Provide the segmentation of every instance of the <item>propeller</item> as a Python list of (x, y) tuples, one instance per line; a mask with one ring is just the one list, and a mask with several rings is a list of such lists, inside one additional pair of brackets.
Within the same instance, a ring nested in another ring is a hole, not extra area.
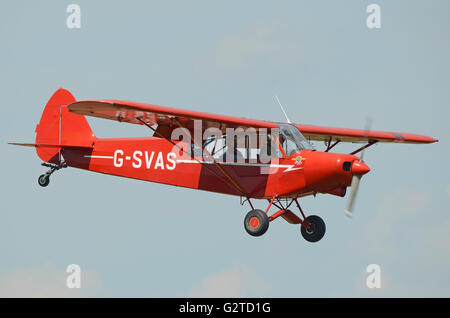
[[(361, 150), (360, 161), (353, 161), (351, 169), (353, 175), (351, 183), (351, 187), (348, 201), (346, 210), (345, 211), (345, 216), (351, 219), (353, 216), (353, 210), (359, 186), (362, 176), (370, 170), (368, 166), (363, 161), (365, 149)], [(368, 138), (372, 122), (371, 118), (366, 118), (365, 131), (366, 136)]]

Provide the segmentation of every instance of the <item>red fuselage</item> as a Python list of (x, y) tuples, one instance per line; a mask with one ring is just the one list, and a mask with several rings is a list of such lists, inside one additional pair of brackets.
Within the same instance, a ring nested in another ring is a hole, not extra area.
[[(123, 138), (105, 139), (95, 138), (93, 149), (79, 148), (62, 149), (62, 154), (68, 166), (113, 175), (172, 185), (215, 192), (234, 195), (243, 195), (218, 176), (222, 174), (213, 162), (201, 157), (192, 158), (166, 140), (161, 138), (149, 137), (146, 138)], [(240, 186), (253, 198), (271, 198), (275, 195), (282, 197), (298, 197), (318, 192), (335, 194), (341, 196), (345, 195), (345, 188), (350, 185), (352, 177), (352, 168), (359, 168), (361, 174), (368, 172), (368, 167), (359, 162), (359, 158), (353, 155), (322, 152), (311, 150), (302, 150), (286, 158), (276, 158), (264, 163), (244, 161), (240, 162), (224, 162), (220, 164)], [(357, 162), (365, 167), (356, 166)]]

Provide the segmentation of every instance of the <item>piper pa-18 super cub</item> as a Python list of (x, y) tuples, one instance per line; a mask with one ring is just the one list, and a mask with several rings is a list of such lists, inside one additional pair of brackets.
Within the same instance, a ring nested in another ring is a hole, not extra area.
[[(35, 143), (10, 143), (16, 145), (35, 147), (38, 155), (49, 170), (38, 178), (39, 185), (45, 187), (49, 184), (51, 175), (62, 168), (71, 167), (118, 176), (238, 196), (251, 207), (244, 220), (244, 228), (251, 236), (260, 236), (266, 232), (271, 222), (280, 216), (290, 224), (300, 224), (301, 235), (309, 242), (318, 242), (325, 235), (325, 223), (319, 216), (313, 215), (306, 217), (297, 198), (320, 193), (345, 197), (347, 187), (351, 187), (345, 214), (351, 218), (355, 199), (361, 177), (370, 171), (362, 157), (364, 149), (376, 143), (387, 142), (424, 144), (439, 141), (431, 137), (407, 133), (336, 128), (297, 124), (248, 119), (118, 100), (76, 101), (70, 92), (64, 89), (58, 89), (48, 102), (37, 127)], [(144, 126), (154, 133), (151, 137), (129, 138), (96, 138), (85, 116), (91, 116)], [(342, 154), (329, 152), (338, 144), (343, 142), (362, 143), (361, 147), (348, 154)], [(269, 203), (264, 211), (253, 207), (252, 199), (264, 199)], [(327, 148), (322, 151), (315, 150), (308, 140), (324, 141)], [(290, 210), (295, 205), (299, 211), (299, 216)], [(269, 213), (270, 207), (277, 207), (277, 212)]]

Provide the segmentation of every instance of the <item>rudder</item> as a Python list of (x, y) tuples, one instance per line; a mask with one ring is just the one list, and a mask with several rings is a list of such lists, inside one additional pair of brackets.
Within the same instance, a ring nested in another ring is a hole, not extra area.
[(67, 90), (60, 88), (55, 92), (47, 103), (44, 110), (39, 123), (36, 128), (36, 145), (55, 145), (51, 147), (42, 146), (36, 147), (37, 154), (43, 161), (61, 165), (61, 147), (65, 146), (80, 147), (91, 147), (95, 138), (92, 130), (85, 116), (69, 112), (66, 106), (76, 101), (72, 94)]

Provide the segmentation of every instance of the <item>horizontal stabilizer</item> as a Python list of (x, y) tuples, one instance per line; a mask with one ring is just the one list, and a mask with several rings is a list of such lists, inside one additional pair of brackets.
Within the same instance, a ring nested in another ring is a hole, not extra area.
[(23, 146), (28, 147), (33, 147), (37, 148), (38, 147), (57, 148), (81, 148), (92, 149), (95, 147), (91, 146), (80, 146), (74, 145), (54, 144), (45, 144), (27, 143), (8, 143), (11, 145)]

